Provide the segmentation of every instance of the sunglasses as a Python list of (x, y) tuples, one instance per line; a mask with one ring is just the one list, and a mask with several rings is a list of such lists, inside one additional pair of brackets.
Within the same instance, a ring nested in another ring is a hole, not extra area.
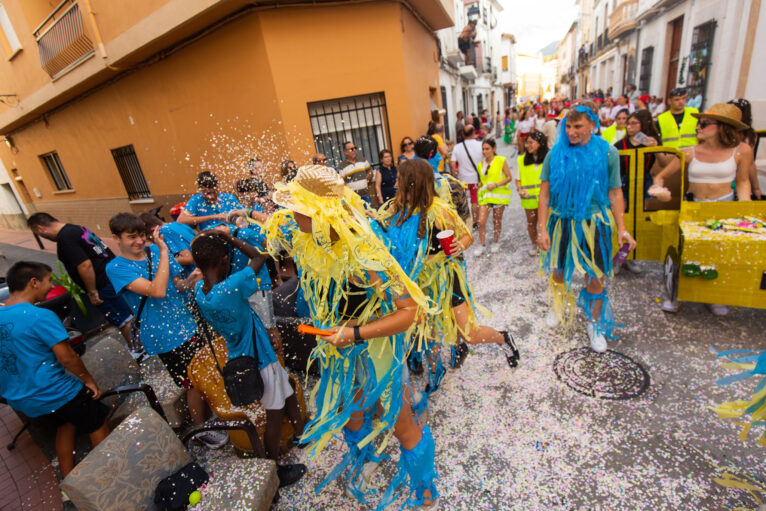
[(719, 125), (719, 123), (718, 122), (704, 119), (699, 121), (698, 122), (698, 126), (702, 129), (703, 129), (711, 125)]
[(343, 150), (346, 151), (350, 151), (348, 152), (355, 151), (358, 149), (356, 147), (350, 147), (352, 148), (347, 148)]
[(403, 144), (405, 145), (403, 146), (414, 146), (414, 142), (407, 142)]
[(315, 158), (314, 163), (317, 164), (327, 163), (329, 161), (325, 158), (323, 159), (316, 159)]

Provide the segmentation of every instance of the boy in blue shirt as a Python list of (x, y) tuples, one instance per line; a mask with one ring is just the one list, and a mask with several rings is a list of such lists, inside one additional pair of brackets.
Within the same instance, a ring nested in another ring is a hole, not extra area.
[[(290, 384), (287, 373), (278, 360), (263, 324), (248, 302), (249, 297), (259, 289), (256, 275), (268, 257), (249, 244), (224, 231), (204, 231), (192, 242), (192, 252), (196, 265), (203, 275), (204, 280), (196, 284), (196, 301), (202, 315), (226, 341), (229, 360), (242, 356), (258, 357), (258, 365), (264, 384), (264, 393), (260, 403), (266, 411), (267, 418), (264, 440), (267, 455), (276, 461), (278, 457), (281, 438), (282, 415), (284, 410), (292, 424), (297, 438), (302, 435), (304, 426), (296, 396)], [(306, 471), (305, 465), (299, 464), (277, 465), (281, 486), (292, 484), (302, 477)], [(233, 274), (230, 259), (230, 245), (250, 260), (249, 265)]]
[(215, 175), (210, 172), (206, 171), (198, 174), (196, 182), (199, 192), (190, 198), (177, 219), (179, 223), (197, 227), (202, 230), (211, 228), (224, 223), (228, 223), (229, 212), (243, 209), (243, 207), (233, 195), (225, 193), (218, 193), (218, 181)]
[(32, 305), (43, 300), (52, 288), (50, 267), (42, 263), (21, 261), (13, 265), (6, 276), (10, 294), (5, 306), (0, 308), (0, 394), (12, 408), (32, 418), (49, 415), (58, 426), (56, 437), (56, 450), (63, 478), (73, 469), (76, 432), (78, 429), (87, 433), (94, 448), (108, 435), (110, 430), (106, 422), (108, 408), (97, 400), (101, 396), (101, 392), (79, 357), (68, 343), (69, 336), (58, 317), (51, 311)]
[(237, 181), (236, 186), (236, 195), (240, 203), (253, 210), (260, 213), (270, 214), (274, 211), (276, 206), (269, 198), (270, 193), (267, 185), (263, 181), (256, 177), (251, 177)]
[[(205, 417), (206, 407), (201, 393), (190, 386), (187, 374), (189, 364), (201, 345), (196, 338), (197, 326), (179, 291), (190, 289), (201, 277), (200, 272), (194, 272), (186, 279), (182, 278), (183, 269), (169, 254), (169, 249), (160, 232), (160, 227), (156, 227), (153, 234), (154, 244), (146, 248), (145, 224), (136, 216), (130, 213), (119, 213), (110, 219), (109, 227), (118, 245), (120, 254), (106, 266), (107, 274), (119, 296), (123, 297), (132, 310), (139, 327), (139, 336), (148, 355), (157, 355), (167, 369), (176, 385), (186, 389), (190, 415), (194, 424), (203, 424)], [(211, 448), (221, 448), (227, 441), (227, 436), (224, 432), (210, 431), (197, 435), (196, 439)]]
[(176, 222), (166, 222), (161, 218), (149, 212), (144, 212), (138, 216), (144, 223), (146, 227), (145, 232), (147, 239), (151, 239), (155, 227), (160, 227), (160, 231), (171, 255), (182, 267), (184, 271), (184, 277), (188, 277), (194, 271), (195, 267), (191, 253), (191, 242), (196, 235), (195, 231), (187, 225)]

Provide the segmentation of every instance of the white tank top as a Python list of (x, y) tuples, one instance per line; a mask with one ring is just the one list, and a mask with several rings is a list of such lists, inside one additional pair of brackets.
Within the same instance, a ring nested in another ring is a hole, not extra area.
[(730, 158), (724, 161), (712, 163), (708, 162), (701, 162), (694, 157), (694, 149), (692, 149), (692, 158), (688, 165), (688, 176), (690, 182), (710, 184), (728, 184), (736, 179), (737, 165), (735, 158), (737, 147), (732, 152)]

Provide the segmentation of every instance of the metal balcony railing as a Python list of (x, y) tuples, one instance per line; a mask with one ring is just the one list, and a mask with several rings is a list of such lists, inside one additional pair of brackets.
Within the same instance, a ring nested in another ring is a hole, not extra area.
[(609, 32), (612, 38), (616, 37), (629, 31), (634, 29), (637, 25), (636, 16), (638, 5), (638, 0), (624, 0), (616, 6), (614, 10), (609, 16)]
[(63, 0), (35, 30), (33, 34), (37, 41), (41, 67), (53, 78), (84, 60), (94, 52), (93, 44), (84, 31), (81, 12), (77, 3), (71, 0)]

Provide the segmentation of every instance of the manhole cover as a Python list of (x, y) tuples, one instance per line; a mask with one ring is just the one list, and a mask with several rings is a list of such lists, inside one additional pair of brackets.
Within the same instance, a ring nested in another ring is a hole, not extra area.
[(591, 397), (619, 400), (633, 398), (642, 394), (648, 387), (650, 383), (650, 377), (646, 370), (638, 363), (626, 355), (610, 350), (604, 353), (597, 353), (586, 347), (581, 347), (558, 354), (554, 362), (554, 370), (558, 378), (573, 390)]

